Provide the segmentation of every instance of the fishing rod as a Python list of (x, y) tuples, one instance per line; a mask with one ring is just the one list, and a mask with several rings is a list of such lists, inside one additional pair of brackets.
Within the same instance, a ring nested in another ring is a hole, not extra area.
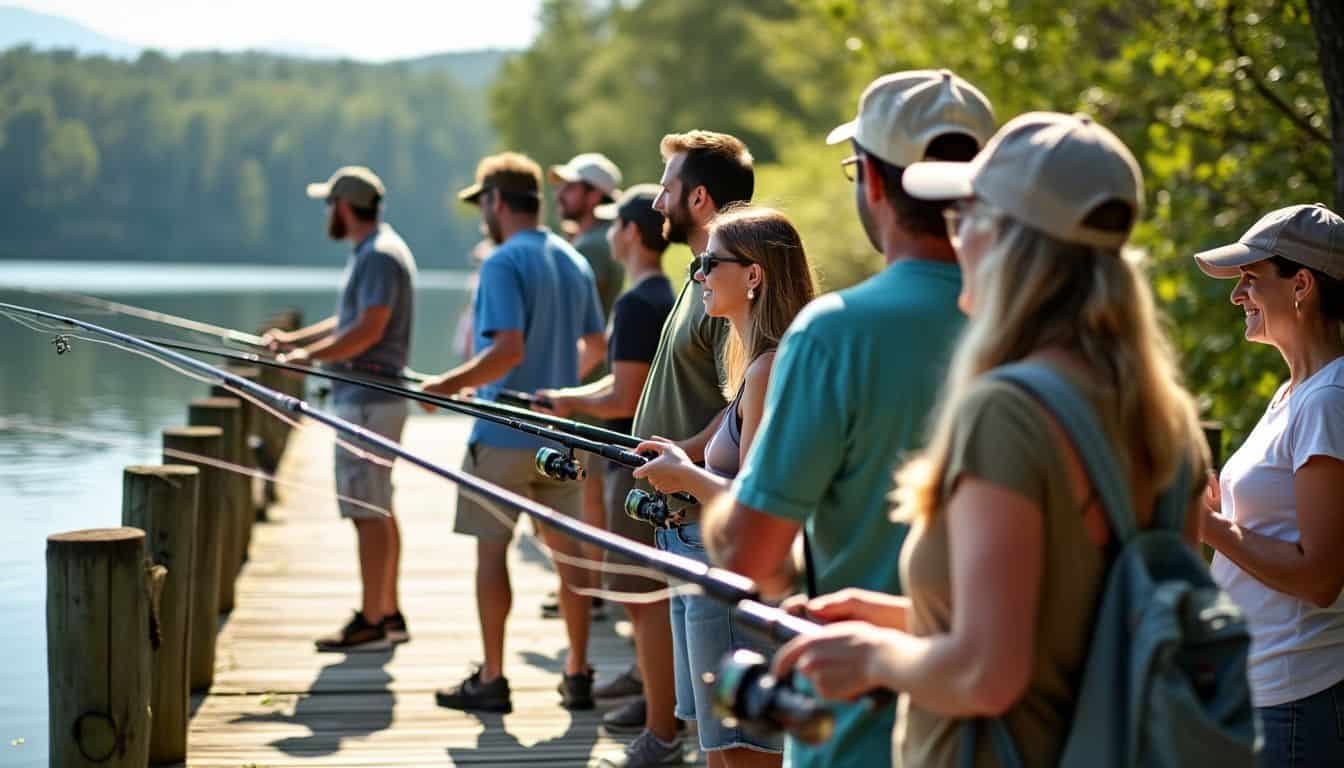
[[(281, 361), (272, 356), (224, 347), (197, 344), (175, 339), (141, 334), (139, 338), (167, 348), (190, 352), (215, 356), (235, 361), (269, 366), (300, 373), (309, 373), (320, 376), (320, 370), (313, 366), (307, 366)], [(431, 378), (423, 374), (408, 370), (397, 372), (376, 372), (363, 370), (339, 363), (324, 363), (324, 365), (337, 365), (349, 372), (352, 381), (347, 383), (360, 383), (364, 381), (393, 380), (418, 383), (423, 383)]]
[(264, 349), (268, 346), (261, 336), (233, 329), (108, 300), (76, 293), (59, 291), (42, 291), (31, 289), (20, 289), (27, 293), (48, 296), (64, 301), (106, 311), (118, 313), (217, 337), (230, 341), (252, 347)]
[[(90, 331), (138, 350), (160, 360), (203, 375), (297, 417), (307, 417), (385, 453), (393, 455), (501, 505), (516, 510), (561, 531), (578, 541), (595, 545), (681, 581), (699, 586), (707, 597), (735, 606), (735, 618), (749, 629), (776, 643), (817, 631), (819, 625), (762, 602), (754, 582), (738, 574), (630, 540), (565, 515), (525, 497), (463, 471), (441, 466), (370, 430), (314, 408), (301, 399), (271, 389), (171, 349), (93, 323), (19, 305), (0, 303), (0, 311), (41, 318)], [(788, 730), (813, 744), (828, 738), (833, 728), (833, 714), (812, 697), (793, 689), (786, 681), (776, 681), (765, 671), (763, 657), (737, 653), (728, 659), (715, 681), (721, 709), (756, 727)], [(878, 692), (869, 698), (875, 705), (890, 699), (890, 692)]]
[[(578, 427), (586, 425), (510, 407), (508, 413), (476, 407), (481, 401), (442, 397), (378, 381), (366, 376), (341, 373), (311, 366), (285, 362), (260, 355), (166, 339), (122, 335), (165, 348), (211, 355), (235, 361), (261, 365), (364, 387), (420, 402), (494, 423), (560, 444), (566, 451), (545, 447), (538, 450), (534, 460), (539, 473), (556, 480), (578, 480), (586, 478), (586, 470), (573, 454), (576, 449), (586, 451), (632, 469), (640, 467), (651, 459), (619, 445), (564, 432), (559, 429), (536, 424), (517, 417), (540, 417)], [(627, 515), (658, 527), (669, 527), (679, 522), (680, 510), (671, 508), (664, 495), (633, 489), (627, 496), (625, 507)], [(679, 492), (671, 495), (681, 504), (691, 506), (699, 503), (692, 495)], [(628, 443), (635, 438), (591, 427), (594, 433), (611, 434)]]

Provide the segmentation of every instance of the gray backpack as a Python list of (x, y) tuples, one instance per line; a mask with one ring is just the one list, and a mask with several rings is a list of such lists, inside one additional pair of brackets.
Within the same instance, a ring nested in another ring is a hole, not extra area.
[[(1051, 413), (1066, 432), (1102, 502), (1112, 531), (1111, 557), (1072, 721), (1059, 764), (1067, 768), (1114, 768), (1210, 765), (1226, 768), (1256, 765), (1256, 721), (1245, 674), (1250, 637), (1242, 613), (1211, 579), (1206, 565), (1181, 538), (1191, 481), (1188, 465), (1157, 501), (1153, 526), (1138, 530), (1129, 491), (1106, 436), (1091, 407), (1067, 380), (1044, 365), (1021, 361), (992, 371), (990, 375), (1023, 388)], [(1014, 768), (1022, 763), (1006, 724), (996, 719), (967, 721), (962, 733), (961, 760), (963, 767), (973, 765), (980, 724), (987, 725), (994, 753), (1000, 764)]]

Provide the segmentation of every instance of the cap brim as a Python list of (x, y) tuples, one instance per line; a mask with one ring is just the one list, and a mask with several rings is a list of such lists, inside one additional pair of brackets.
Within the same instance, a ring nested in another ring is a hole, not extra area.
[(551, 183), (576, 182), (580, 180), (579, 174), (567, 166), (559, 165), (550, 166), (548, 177)]
[(330, 196), (331, 188), (331, 184), (324, 182), (311, 183), (306, 186), (306, 194), (308, 198), (315, 199), (326, 199)]
[(597, 206), (593, 209), (594, 215), (597, 219), (609, 221), (613, 221), (619, 217), (619, 206), (617, 202), (613, 202)]
[(458, 198), (462, 202), (474, 205), (479, 204), (479, 197), (483, 191), (483, 187), (479, 182), (461, 190), (458, 194)]
[(853, 139), (857, 131), (858, 120), (856, 119), (840, 125), (833, 129), (826, 138), (827, 145), (835, 145)]
[(906, 192), (916, 198), (927, 200), (948, 200), (965, 198), (973, 196), (973, 182), (974, 172), (971, 164), (962, 162), (918, 162), (906, 167), (902, 175), (902, 184)]
[(1239, 242), (1199, 253), (1194, 256), (1198, 266), (1207, 275), (1221, 279), (1231, 279), (1240, 277), (1240, 267), (1268, 258), (1273, 254), (1265, 253)]

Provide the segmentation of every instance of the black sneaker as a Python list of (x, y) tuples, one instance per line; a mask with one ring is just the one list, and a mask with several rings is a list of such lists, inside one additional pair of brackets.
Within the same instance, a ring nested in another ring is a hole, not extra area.
[(619, 699), (642, 695), (643, 691), (643, 682), (639, 679), (637, 666), (632, 665), (616, 677), (601, 684), (596, 685), (593, 692), (594, 698), (601, 700), (608, 699)]
[[(647, 715), (646, 699), (641, 697), (609, 711), (604, 714), (601, 721), (603, 729), (613, 735), (638, 734), (644, 731)], [(678, 734), (685, 731), (686, 725), (685, 721), (677, 719), (676, 724)]]
[(482, 711), (504, 713), (512, 713), (511, 696), (508, 680), (502, 676), (488, 683), (482, 683), (480, 678), (481, 670), (478, 668), (454, 688), (435, 691), (436, 705), (447, 708), (468, 711)]
[(367, 621), (361, 611), (356, 611), (353, 617), (338, 633), (319, 638), (314, 642), (318, 651), (329, 652), (369, 652), (389, 649), (392, 645), (382, 624), (373, 624)]
[(563, 676), (561, 683), (556, 687), (561, 696), (561, 705), (568, 710), (591, 710), (595, 708), (595, 704), (592, 694), (594, 671), (590, 668), (583, 672), (571, 675), (567, 674)]
[(410, 638), (404, 616), (399, 611), (385, 616), (382, 621), (382, 625), (389, 641), (395, 644), (408, 642)]
[(602, 717), (601, 724), (606, 731), (612, 734), (637, 734), (644, 730), (647, 717), (647, 708), (645, 698), (641, 697), (605, 713)]

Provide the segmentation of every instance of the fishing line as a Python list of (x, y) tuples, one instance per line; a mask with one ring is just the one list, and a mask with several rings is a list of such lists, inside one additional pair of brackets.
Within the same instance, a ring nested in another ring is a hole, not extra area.
[[(389, 510), (358, 499), (331, 492), (329, 488), (285, 479), (258, 469), (199, 454), (161, 447), (162, 455), (195, 462), (227, 471), (236, 474), (269, 481), (281, 486), (303, 490), (329, 500), (345, 501), (387, 517), (393, 516)], [(124, 438), (120, 439), (60, 426), (36, 423), (25, 418), (0, 417), (0, 431), (16, 431), (58, 435), (82, 442), (139, 450), (149, 448), (149, 439)]]
[(384, 467), (392, 467), (392, 462), (368, 451), (342, 438), (337, 431), (327, 426), (314, 423), (302, 423), (282, 413), (267, 403), (220, 378), (210, 378), (186, 369), (138, 348), (107, 339), (89, 336), (71, 331), (65, 326), (39, 320), (29, 321), (25, 318), (0, 309), (0, 314), (24, 327), (39, 333), (56, 333), (63, 338), (70, 338), (116, 348), (142, 357), (189, 378), (208, 385), (220, 385), (240, 398), (244, 399), (295, 430), (312, 429), (321, 427), (320, 431), (330, 435), (335, 444), (356, 457)]
[[(315, 429), (327, 435), (344, 450), (362, 459), (386, 468), (391, 468), (394, 462), (366, 450), (342, 438), (339, 431), (329, 425), (313, 422), (301, 422), (290, 417), (250, 393), (219, 378), (211, 379), (183, 368), (158, 356), (128, 345), (105, 339), (68, 331), (66, 326), (39, 319), (31, 320), (0, 309), (0, 314), (24, 327), (39, 333), (60, 333), (65, 337), (104, 345), (135, 354), (194, 380), (213, 385), (217, 384), (296, 430)], [(538, 542), (548, 559), (592, 572), (640, 576), (658, 582), (669, 583), (668, 576), (658, 571), (642, 566), (606, 562), (577, 557), (554, 551), (538, 538)], [(678, 594), (700, 594), (699, 586), (684, 584), (646, 593), (627, 593), (594, 588), (570, 587), (572, 592), (591, 597), (600, 597), (618, 602), (656, 603)], [(310, 489), (312, 487), (281, 480), (259, 470), (231, 465), (238, 468), (229, 470), (253, 477), (260, 477), (278, 484)], [(488, 501), (468, 492), (485, 509), (503, 526), (510, 529), (515, 522)], [(392, 516), (389, 510), (337, 495), (338, 499), (352, 501), (383, 516)], [(507, 406), (500, 406), (511, 411), (520, 410)], [(329, 499), (333, 494), (321, 493)]]

